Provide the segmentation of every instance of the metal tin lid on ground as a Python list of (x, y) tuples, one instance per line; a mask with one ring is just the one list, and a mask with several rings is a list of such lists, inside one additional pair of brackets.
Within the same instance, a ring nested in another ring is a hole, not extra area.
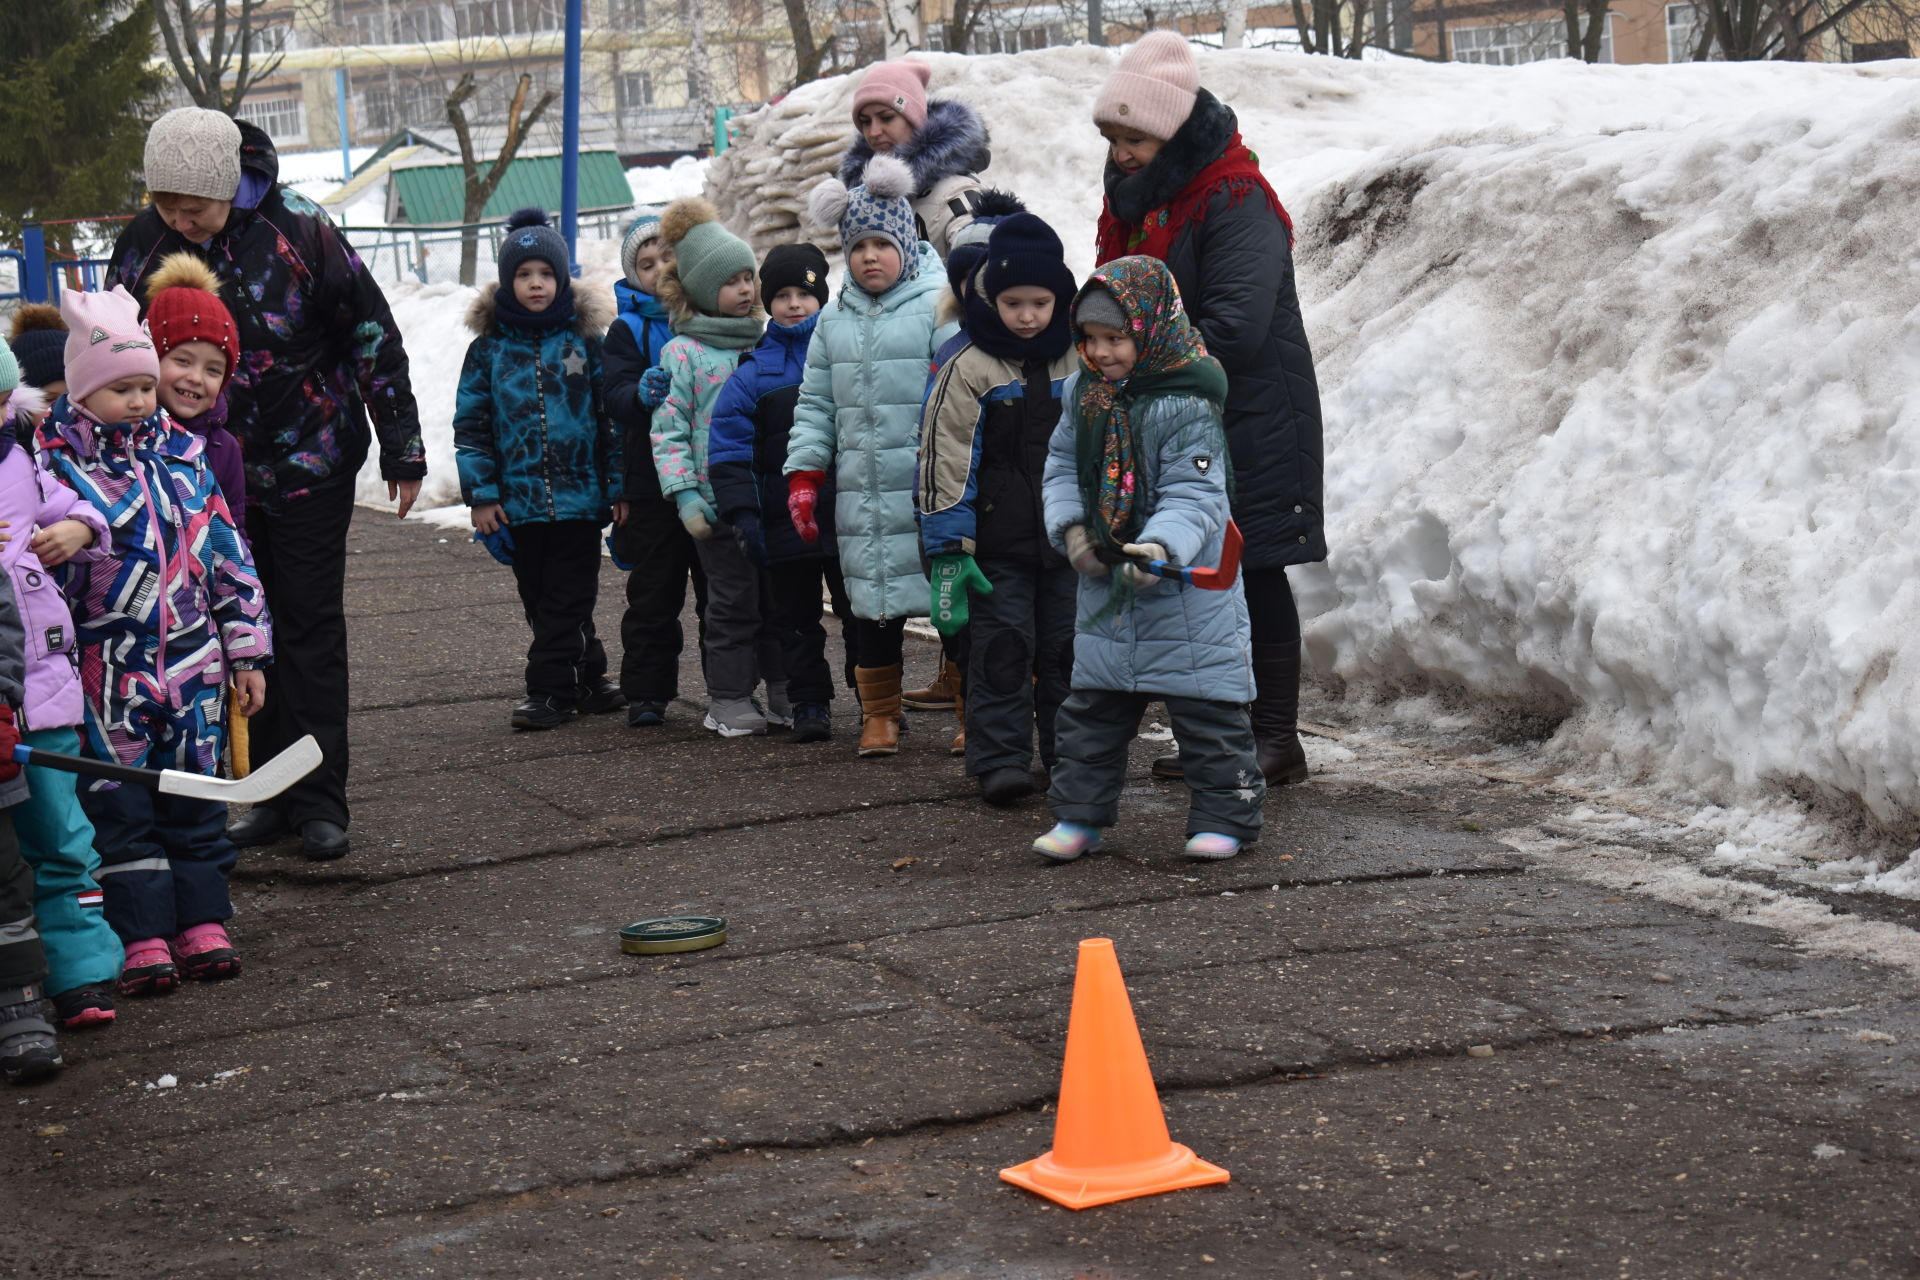
[(621, 947), (624, 953), (640, 955), (657, 955), (696, 951), (719, 946), (726, 941), (726, 921), (721, 917), (696, 915), (677, 915), (662, 918), (639, 921), (620, 929)]

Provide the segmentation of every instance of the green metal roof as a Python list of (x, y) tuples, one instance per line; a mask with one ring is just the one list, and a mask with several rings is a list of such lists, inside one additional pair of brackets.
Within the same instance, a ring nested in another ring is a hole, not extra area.
[[(390, 174), (397, 200), (396, 218), (414, 225), (457, 224), (464, 220), (464, 179), (458, 162), (395, 168)], [(482, 221), (492, 221), (528, 205), (554, 211), (561, 207), (561, 157), (555, 154), (516, 157), (482, 213)], [(632, 192), (616, 152), (605, 150), (579, 153), (579, 206), (582, 212), (631, 207)], [(491, 166), (482, 164), (483, 173)]]

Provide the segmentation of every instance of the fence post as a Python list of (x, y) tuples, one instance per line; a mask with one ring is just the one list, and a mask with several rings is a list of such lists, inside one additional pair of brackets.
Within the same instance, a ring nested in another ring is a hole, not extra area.
[(718, 156), (727, 150), (729, 143), (729, 123), (734, 113), (730, 106), (720, 106), (714, 110), (712, 155)]
[(50, 291), (50, 274), (47, 268), (44, 229), (38, 224), (23, 227), (22, 240), (22, 268), (21, 291), (28, 301), (45, 303), (57, 301), (57, 296)]

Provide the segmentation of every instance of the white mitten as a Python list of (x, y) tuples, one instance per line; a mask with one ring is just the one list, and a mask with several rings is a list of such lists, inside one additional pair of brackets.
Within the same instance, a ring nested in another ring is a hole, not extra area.
[[(1161, 585), (1165, 580), (1137, 564), (1128, 563), (1121, 566), (1120, 579), (1136, 591), (1147, 591)], [(1140, 561), (1163, 561), (1168, 558), (1166, 549), (1159, 544), (1149, 543), (1124, 544), (1121, 549), (1123, 553)]]
[(1063, 539), (1071, 566), (1077, 573), (1092, 577), (1106, 576), (1109, 572), (1109, 566), (1098, 559), (1093, 539), (1084, 526), (1075, 523), (1064, 530)]

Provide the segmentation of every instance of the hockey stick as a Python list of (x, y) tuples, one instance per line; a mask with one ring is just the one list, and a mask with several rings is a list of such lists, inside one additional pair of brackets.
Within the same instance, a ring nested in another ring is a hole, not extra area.
[(1242, 555), (1243, 539), (1236, 523), (1230, 520), (1225, 529), (1220, 563), (1214, 567), (1175, 566), (1164, 560), (1147, 561), (1142, 567), (1157, 576), (1205, 590), (1225, 590), (1231, 588), (1237, 579)]
[(322, 751), (312, 735), (306, 735), (272, 759), (252, 770), (245, 778), (230, 780), (170, 769), (153, 770), (16, 745), (12, 759), (24, 766), (43, 767), (140, 786), (157, 792), (219, 802), (255, 804), (278, 795), (322, 764)]

